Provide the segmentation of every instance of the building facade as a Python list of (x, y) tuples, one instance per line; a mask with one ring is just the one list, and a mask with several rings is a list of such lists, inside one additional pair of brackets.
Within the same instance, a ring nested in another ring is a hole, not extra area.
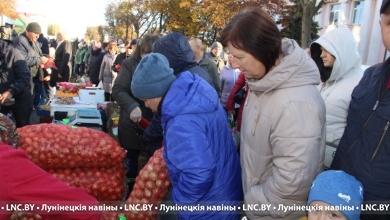
[(46, 16), (40, 14), (25, 12), (18, 12), (19, 15), (21, 20), (25, 21), (25, 25), (27, 26), (28, 24), (32, 22), (36, 22), (39, 24), (40, 24), (42, 32), (45, 35), (43, 36), (47, 36), (48, 26), (48, 22)]
[(389, 52), (384, 48), (382, 41), (379, 22), (380, 18), (379, 10), (380, 11), (382, 0), (325, 0), (325, 1), (319, 14), (314, 18), (318, 23), (321, 29), (318, 34), (321, 35), (339, 26), (346, 26), (351, 30), (357, 43), (358, 49), (362, 59), (362, 64), (370, 66), (384, 61), (388, 56)]

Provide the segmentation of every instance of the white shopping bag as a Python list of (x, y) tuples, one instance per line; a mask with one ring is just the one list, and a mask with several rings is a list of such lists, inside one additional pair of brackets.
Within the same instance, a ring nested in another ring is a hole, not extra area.
[(102, 81), (100, 81), (97, 87), (101, 89), (103, 89), (103, 85)]

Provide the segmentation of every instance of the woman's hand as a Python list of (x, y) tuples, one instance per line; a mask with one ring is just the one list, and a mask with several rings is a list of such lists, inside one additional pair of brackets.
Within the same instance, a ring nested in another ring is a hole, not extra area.
[(142, 116), (142, 112), (140, 108), (139, 107), (135, 107), (137, 108), (134, 108), (130, 114), (130, 118), (133, 122), (138, 123), (141, 121)]
[(8, 91), (6, 91), (2, 93), (0, 97), (0, 104), (2, 104), (8, 100), (8, 101), (12, 99), (13, 95)]
[(235, 115), (236, 114), (235, 110), (228, 110), (228, 116), (230, 114)]

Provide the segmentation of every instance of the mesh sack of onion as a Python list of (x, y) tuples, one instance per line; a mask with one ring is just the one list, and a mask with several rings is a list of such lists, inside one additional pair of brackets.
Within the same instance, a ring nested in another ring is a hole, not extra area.
[(37, 124), (22, 127), (18, 129), (19, 137), (19, 148), (23, 149), (31, 161), (46, 171), (52, 174), (64, 182), (71, 186), (84, 188), (89, 194), (95, 197), (99, 201), (114, 201), (123, 200), (125, 195), (125, 171), (123, 163), (126, 153), (116, 141), (109, 135), (101, 131), (89, 128), (57, 124)]

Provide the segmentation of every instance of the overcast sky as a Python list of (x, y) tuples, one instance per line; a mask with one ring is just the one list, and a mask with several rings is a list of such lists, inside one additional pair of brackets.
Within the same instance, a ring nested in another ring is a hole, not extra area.
[(83, 39), (87, 26), (92, 26), (105, 25), (106, 23), (104, 16), (106, 6), (110, 0), (17, 0), (17, 8), (18, 12), (25, 12), (45, 15), (48, 20), (48, 24), (58, 24), (67, 31), (69, 38), (78, 37)]

